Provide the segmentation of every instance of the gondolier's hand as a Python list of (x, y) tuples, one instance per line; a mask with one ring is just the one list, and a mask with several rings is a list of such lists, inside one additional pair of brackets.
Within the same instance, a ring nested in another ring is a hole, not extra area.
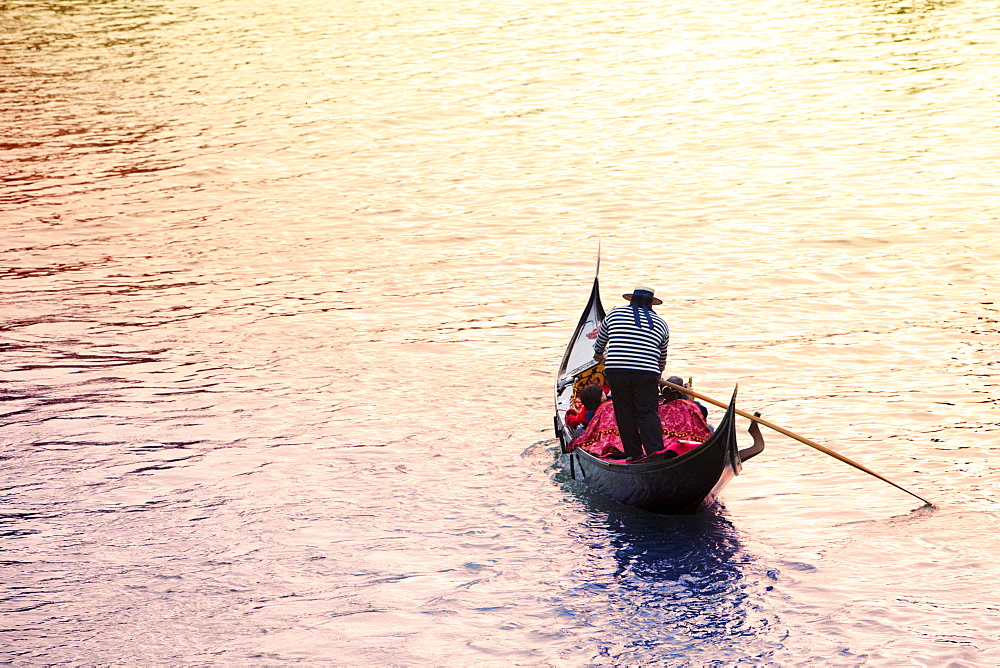
[(606, 361), (606, 355), (604, 354), (599, 353), (595, 353), (593, 359), (599, 363), (605, 363)]

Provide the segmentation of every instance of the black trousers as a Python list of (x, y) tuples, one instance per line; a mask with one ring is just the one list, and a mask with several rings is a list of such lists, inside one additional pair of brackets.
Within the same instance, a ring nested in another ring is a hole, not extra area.
[(659, 395), (658, 380), (660, 375), (654, 372), (617, 369), (605, 369), (605, 376), (611, 391), (614, 412), (626, 456), (638, 458), (646, 454), (651, 454), (663, 449), (662, 429), (658, 413)]

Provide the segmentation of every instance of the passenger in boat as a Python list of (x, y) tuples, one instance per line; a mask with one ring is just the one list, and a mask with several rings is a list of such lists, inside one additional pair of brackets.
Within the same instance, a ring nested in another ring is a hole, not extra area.
[(614, 308), (606, 315), (599, 328), (594, 347), (594, 359), (604, 363), (605, 377), (611, 389), (614, 412), (627, 461), (637, 460), (648, 454), (663, 450), (663, 441), (657, 407), (659, 402), (658, 381), (665, 367), (669, 337), (668, 326), (651, 308), (663, 302), (654, 296), (654, 290), (647, 287), (638, 287), (630, 293), (623, 294), (629, 305)]
[[(657, 453), (669, 458), (684, 454), (706, 440), (712, 433), (699, 408), (681, 392), (665, 386), (662, 391), (663, 399), (656, 410), (664, 445)], [(622, 441), (612, 401), (605, 401), (599, 406), (587, 427), (570, 443), (570, 449), (579, 448), (595, 456), (611, 460), (625, 459), (626, 455), (622, 450)]]
[(621, 450), (622, 444), (615, 416), (613, 401), (604, 401), (599, 406), (587, 427), (569, 445), (570, 450), (578, 447), (595, 456), (610, 459), (622, 459), (626, 456)]
[[(662, 401), (658, 409), (662, 430), (664, 446), (663, 452), (665, 456), (670, 457), (684, 454), (706, 440), (712, 433), (699, 406), (681, 391), (665, 385), (661, 389)], [(683, 386), (683, 380), (677, 377), (669, 377), (667, 381)]]
[[(706, 406), (690, 395), (684, 395), (684, 398), (692, 402), (698, 407), (706, 421), (708, 417), (708, 410)], [(664, 380), (686, 388), (691, 388), (691, 382), (686, 383), (678, 376), (670, 376)], [(708, 429), (714, 433), (714, 427), (710, 424), (708, 424)], [(664, 387), (661, 382), (661, 397)]]
[(579, 411), (573, 410), (567, 411), (566, 418), (566, 424), (572, 428), (581, 427), (586, 427), (590, 422), (601, 403), (606, 400), (606, 395), (604, 389), (598, 385), (589, 385), (580, 389), (578, 396), (583, 406)]

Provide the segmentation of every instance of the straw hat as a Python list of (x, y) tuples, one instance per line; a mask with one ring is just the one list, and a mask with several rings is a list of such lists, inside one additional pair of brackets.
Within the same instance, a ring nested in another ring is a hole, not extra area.
[(631, 301), (632, 297), (646, 297), (650, 298), (653, 305), (658, 305), (664, 303), (659, 299), (653, 296), (655, 291), (652, 288), (640, 286), (635, 288), (632, 293), (626, 293), (622, 295), (624, 299)]

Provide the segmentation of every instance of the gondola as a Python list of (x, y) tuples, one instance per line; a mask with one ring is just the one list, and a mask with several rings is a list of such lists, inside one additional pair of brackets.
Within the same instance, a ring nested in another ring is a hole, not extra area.
[(735, 415), (735, 391), (724, 416), (712, 435), (705, 442), (683, 455), (669, 458), (661, 454), (655, 454), (637, 462), (609, 461), (570, 446), (575, 433), (565, 423), (566, 413), (572, 406), (576, 392), (580, 387), (603, 380), (603, 366), (593, 361), (593, 345), (597, 330), (606, 313), (600, 300), (598, 276), (595, 276), (589, 300), (563, 356), (556, 379), (554, 427), (561, 446), (562, 456), (573, 478), (582, 480), (594, 491), (617, 502), (654, 513), (669, 515), (698, 513), (712, 506), (725, 485), (741, 471), (742, 463), (761, 452), (765, 446), (755, 421), (750, 428), (753, 445), (741, 451), (737, 445)]

